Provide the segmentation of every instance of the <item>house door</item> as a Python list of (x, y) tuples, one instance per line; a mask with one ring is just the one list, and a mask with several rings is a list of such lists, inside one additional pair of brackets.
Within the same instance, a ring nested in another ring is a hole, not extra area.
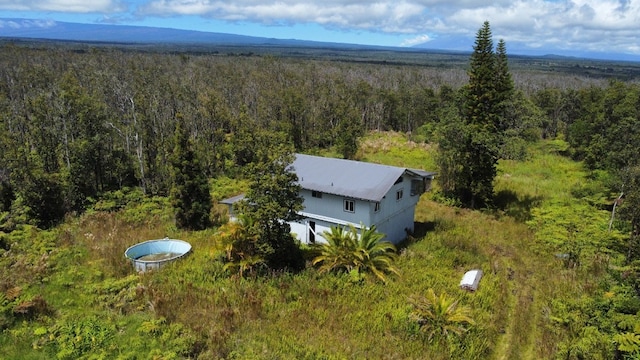
[(309, 232), (308, 237), (309, 243), (315, 243), (315, 238), (316, 234), (315, 231), (316, 225), (315, 221), (309, 221)]

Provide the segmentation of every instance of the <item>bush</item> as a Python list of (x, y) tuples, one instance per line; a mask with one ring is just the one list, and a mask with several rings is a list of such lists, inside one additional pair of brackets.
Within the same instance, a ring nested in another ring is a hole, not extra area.
[(359, 231), (351, 224), (348, 231), (339, 226), (331, 227), (330, 231), (324, 231), (323, 236), (328, 242), (315, 245), (320, 254), (311, 262), (319, 267), (319, 272), (346, 271), (356, 283), (362, 279), (361, 273), (371, 273), (384, 282), (388, 273), (399, 274), (399, 270), (392, 264), (397, 257), (395, 245), (386, 241), (380, 241), (385, 235), (377, 232), (375, 226)]
[(459, 306), (459, 300), (449, 297), (444, 291), (439, 295), (435, 294), (434, 290), (429, 288), (425, 296), (414, 296), (409, 300), (414, 309), (412, 313), (412, 317), (417, 323), (422, 331), (426, 333), (429, 341), (434, 339), (441, 340), (445, 340), (455, 336), (459, 336), (466, 332), (469, 326), (475, 325), (475, 321), (471, 317), (471, 309), (466, 306)]

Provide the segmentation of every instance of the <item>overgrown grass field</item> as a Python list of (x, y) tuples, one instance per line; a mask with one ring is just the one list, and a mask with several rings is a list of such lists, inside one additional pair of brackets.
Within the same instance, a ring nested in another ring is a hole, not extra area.
[[(616, 262), (616, 254), (596, 251), (601, 245), (584, 242), (571, 228), (607, 242), (619, 241), (615, 232), (607, 234), (608, 212), (579, 199), (595, 194), (596, 187), (579, 164), (562, 157), (563, 142), (544, 142), (531, 147), (529, 160), (501, 162), (496, 188), (499, 210), (488, 212), (461, 210), (437, 201), (437, 190), (422, 197), (416, 212), (416, 233), (401, 248), (396, 265), (402, 275), (390, 277), (386, 285), (372, 277), (363, 279), (344, 274), (320, 274), (311, 266), (298, 274), (274, 273), (264, 276), (237, 277), (224, 271), (216, 245), (216, 229), (198, 232), (177, 231), (167, 198), (144, 198), (135, 189), (118, 193), (112, 199), (48, 232), (27, 227), (3, 236), (0, 251), (0, 359), (172, 359), (189, 358), (212, 359), (535, 359), (559, 357), (581, 336), (580, 329), (570, 328), (571, 324), (569, 305), (582, 298), (603, 300), (617, 296), (615, 289), (608, 288), (609, 265)], [(462, 335), (430, 340), (412, 318), (411, 297), (423, 295), (430, 288), (439, 294), (444, 292), (471, 308), (475, 325)], [(434, 147), (411, 142), (401, 134), (377, 133), (364, 138), (359, 155), (363, 160), (435, 171)], [(137, 274), (122, 255), (127, 247), (141, 241), (167, 237), (190, 241), (194, 250), (189, 256), (153, 273)], [(226, 179), (212, 181), (212, 192), (217, 201), (242, 191), (247, 185)], [(484, 276), (476, 293), (465, 292), (457, 287), (462, 276), (469, 269), (483, 269)], [(572, 252), (572, 246), (579, 248), (582, 266), (570, 266), (555, 254)]]

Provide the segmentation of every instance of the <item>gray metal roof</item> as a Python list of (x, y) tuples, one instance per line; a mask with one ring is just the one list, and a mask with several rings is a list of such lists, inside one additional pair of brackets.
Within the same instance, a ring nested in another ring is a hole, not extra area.
[(241, 194), (219, 201), (220, 204), (231, 205), (232, 205), (239, 201), (244, 200), (245, 196), (244, 192), (243, 194)]
[(296, 158), (292, 165), (293, 171), (297, 174), (299, 183), (304, 189), (342, 196), (372, 201), (380, 201), (394, 184), (399, 177), (406, 173), (412, 176), (419, 177), (432, 178), (435, 173), (428, 172), (421, 170), (410, 169), (378, 164), (348, 160), (322, 157), (300, 154), (296, 154)]

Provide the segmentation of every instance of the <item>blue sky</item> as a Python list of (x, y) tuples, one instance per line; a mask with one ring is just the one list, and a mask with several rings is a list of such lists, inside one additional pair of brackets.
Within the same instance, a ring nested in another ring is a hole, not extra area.
[[(510, 44), (544, 52), (548, 49), (581, 52), (616, 53), (640, 56), (640, 0), (498, 0), (491, 2), (480, 0), (268, 0), (238, 0), (232, 1), (210, 0), (0, 0), (0, 18), (22, 18), (87, 23), (101, 23), (152, 26), (278, 38), (390, 46), (410, 46), (421, 43), (439, 44), (435, 48), (446, 48), (450, 38), (472, 38), (485, 20), (490, 22), (494, 38), (505, 39), (508, 50)], [(4, 27), (13, 25), (5, 21), (0, 21), (0, 36)], [(471, 50), (472, 43), (465, 44), (466, 50)], [(451, 42), (450, 48), (461, 47)]]

